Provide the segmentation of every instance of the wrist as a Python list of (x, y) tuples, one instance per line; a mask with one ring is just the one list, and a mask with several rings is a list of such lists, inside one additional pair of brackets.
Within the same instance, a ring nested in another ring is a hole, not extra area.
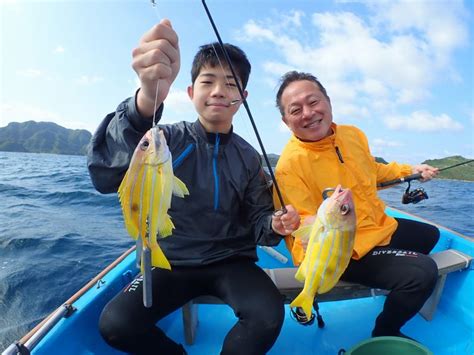
[(155, 100), (150, 98), (146, 96), (141, 88), (139, 88), (136, 94), (136, 104), (137, 110), (140, 115), (145, 118), (153, 117), (155, 106)]

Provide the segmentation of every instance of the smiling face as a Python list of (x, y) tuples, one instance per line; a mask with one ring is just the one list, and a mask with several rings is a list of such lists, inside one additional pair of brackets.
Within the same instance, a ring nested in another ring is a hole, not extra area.
[[(199, 115), (199, 120), (208, 132), (228, 133), (231, 127), (234, 114), (238, 111), (241, 101), (235, 102), (234, 100), (240, 99), (240, 95), (236, 86), (235, 81), (232, 76), (231, 71), (227, 68), (204, 66), (200, 71), (193, 85), (188, 87), (188, 94), (192, 101)], [(248, 93), (244, 90), (244, 97)]]
[(281, 96), (281, 103), (284, 113), (282, 118), (295, 136), (304, 141), (318, 141), (328, 136), (332, 133), (331, 126), (333, 120), (332, 115), (332, 109), (329, 99), (325, 96), (316, 83), (308, 80), (299, 80), (291, 83), (285, 88)]

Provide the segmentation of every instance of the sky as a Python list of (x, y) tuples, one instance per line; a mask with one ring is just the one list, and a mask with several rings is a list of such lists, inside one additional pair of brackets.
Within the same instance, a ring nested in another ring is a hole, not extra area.
[[(207, 4), (224, 42), (235, 44), (245, 51), (252, 64), (247, 101), (266, 152), (280, 154), (291, 134), (283, 123), (274, 103), (280, 76), (290, 70), (307, 71), (317, 76), (327, 90), (332, 102), (334, 123), (356, 125), (367, 134), (372, 154), (388, 160), (414, 164), (430, 159), (458, 155), (474, 159), (474, 0), (355, 1), (343, 0), (207, 0)], [(113, 111), (122, 100), (134, 94), (140, 83), (131, 66), (132, 53), (143, 34), (162, 18), (170, 19), (179, 36), (181, 55), (181, 70), (166, 101), (162, 123), (196, 120), (197, 116), (186, 93), (190, 80), (190, 68), (193, 57), (200, 45), (217, 41), (200, 0), (156, 0), (156, 7), (152, 6), (150, 0), (83, 0), (67, 1), (0, 0), (0, 128), (11, 122), (50, 121), (71, 129), (87, 129), (92, 133), (107, 114)], [(247, 114), (242, 106), (234, 120), (234, 131), (261, 151)]]

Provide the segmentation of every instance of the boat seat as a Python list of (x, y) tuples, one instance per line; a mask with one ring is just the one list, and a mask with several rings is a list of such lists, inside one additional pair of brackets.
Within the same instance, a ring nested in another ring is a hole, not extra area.
[[(468, 268), (471, 262), (472, 257), (456, 250), (450, 249), (430, 254), (438, 266), (438, 281), (432, 294), (419, 313), (427, 320), (432, 320), (443, 290), (447, 275), (452, 272), (462, 270)], [(386, 295), (389, 291), (380, 289), (375, 289), (355, 283), (339, 281), (331, 291), (317, 296), (318, 302), (345, 300), (382, 295)], [(303, 284), (294, 278), (297, 268), (286, 268), (264, 269), (285, 298), (285, 303), (288, 304), (302, 291)], [(224, 304), (219, 298), (212, 296), (200, 296), (184, 305), (182, 309), (184, 332), (186, 344), (190, 345), (194, 343), (198, 324), (198, 304)]]

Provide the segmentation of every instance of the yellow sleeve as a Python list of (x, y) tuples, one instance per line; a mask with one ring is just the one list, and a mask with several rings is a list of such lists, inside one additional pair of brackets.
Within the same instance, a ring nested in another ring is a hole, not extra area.
[(410, 175), (412, 173), (412, 169), (411, 165), (405, 164), (401, 164), (396, 162), (392, 162), (388, 164), (380, 163), (376, 161), (375, 157), (371, 154), (369, 145), (368, 144), (368, 140), (365, 134), (361, 130), (357, 129), (360, 138), (364, 145), (368, 155), (372, 158), (376, 175), (376, 180), (377, 184), (383, 182), (389, 181)]

